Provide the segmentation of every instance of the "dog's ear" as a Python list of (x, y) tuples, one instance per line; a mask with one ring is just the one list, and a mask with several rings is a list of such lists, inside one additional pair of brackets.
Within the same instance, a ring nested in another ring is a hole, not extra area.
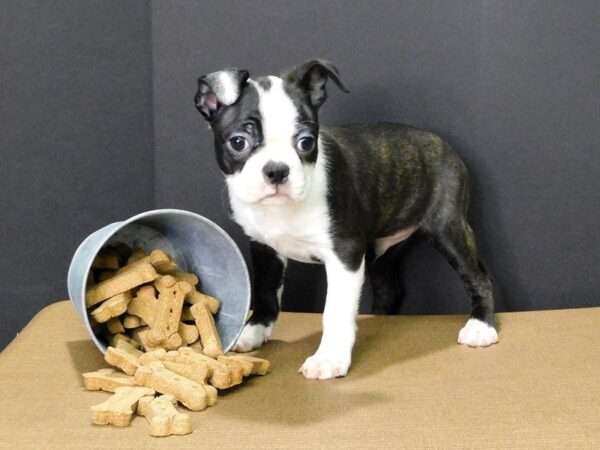
[(288, 82), (297, 86), (308, 94), (312, 105), (317, 109), (323, 104), (327, 97), (326, 85), (328, 78), (331, 78), (342, 91), (348, 93), (349, 91), (340, 78), (338, 70), (331, 62), (321, 59), (312, 59), (302, 64), (294, 69), (283, 74), (282, 78)]
[(228, 106), (234, 104), (238, 99), (244, 85), (250, 76), (247, 70), (229, 69), (208, 74), (199, 78), (198, 83), (198, 91), (195, 96), (195, 105), (199, 112), (210, 122), (223, 106)]

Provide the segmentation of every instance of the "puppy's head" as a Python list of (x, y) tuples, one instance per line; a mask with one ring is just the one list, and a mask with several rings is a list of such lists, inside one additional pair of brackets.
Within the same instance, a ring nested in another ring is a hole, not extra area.
[(327, 97), (326, 84), (330, 77), (342, 91), (348, 92), (339, 77), (337, 69), (327, 61), (315, 59), (307, 62), (279, 77), (269, 76), (250, 79), (247, 71), (235, 69), (219, 71), (201, 77), (195, 99), (196, 107), (209, 123), (214, 135), (215, 149), (219, 166), (226, 177), (231, 194), (246, 203), (279, 204), (291, 201), (299, 202), (304, 199), (310, 185), (312, 173), (318, 154), (318, 110)]

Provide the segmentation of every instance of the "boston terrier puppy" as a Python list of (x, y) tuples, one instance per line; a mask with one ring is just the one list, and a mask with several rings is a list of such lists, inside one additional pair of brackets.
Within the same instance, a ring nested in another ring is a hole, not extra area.
[(375, 123), (332, 126), (319, 124), (318, 113), (327, 97), (326, 85), (329, 79), (344, 92), (348, 92), (333, 63), (315, 58), (282, 75), (251, 78), (246, 70), (227, 69), (200, 77), (194, 104), (212, 128), (217, 162), (226, 179), (233, 218), (251, 239), (251, 257), (254, 269), (254, 310), (235, 346), (234, 351), (250, 351), (269, 339), (280, 309), (284, 275), (288, 259), (325, 265), (328, 286), (323, 317), (323, 335), (316, 353), (308, 358), (299, 370), (306, 378), (328, 379), (347, 375), (356, 333), (355, 321), (365, 272), (371, 277), (374, 295), (373, 313), (392, 313), (401, 298), (396, 275), (399, 244), (417, 231), (424, 233), (460, 275), (471, 298), (472, 313), (457, 337), (459, 343), (474, 347), (488, 346), (498, 341), (494, 320), (494, 303), (491, 280), (478, 257), (473, 231), (466, 220), (469, 199), (468, 176), (464, 163), (441, 138), (432, 133), (396, 123)]

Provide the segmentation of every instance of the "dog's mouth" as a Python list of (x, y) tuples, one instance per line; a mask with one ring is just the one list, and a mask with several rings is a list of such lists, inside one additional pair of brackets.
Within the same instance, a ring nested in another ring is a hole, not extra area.
[(268, 186), (265, 190), (264, 194), (258, 201), (258, 203), (267, 204), (279, 204), (284, 203), (292, 199), (288, 193), (280, 187), (276, 186)]

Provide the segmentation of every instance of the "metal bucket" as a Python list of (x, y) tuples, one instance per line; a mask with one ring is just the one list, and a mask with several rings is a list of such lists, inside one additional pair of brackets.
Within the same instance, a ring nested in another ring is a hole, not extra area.
[(161, 249), (173, 257), (181, 270), (197, 274), (201, 281), (202, 292), (221, 300), (221, 307), (214, 319), (225, 351), (231, 348), (242, 330), (250, 306), (251, 292), (248, 270), (239, 248), (227, 233), (211, 221), (197, 214), (188, 211), (173, 209), (147, 211), (121, 222), (115, 222), (100, 229), (88, 236), (77, 249), (72, 259), (68, 273), (68, 288), (70, 299), (96, 345), (104, 354), (108, 344), (103, 337), (95, 334), (91, 327), (85, 304), (85, 296), (88, 275), (94, 258), (104, 246), (122, 243), (150, 252), (155, 249)]

